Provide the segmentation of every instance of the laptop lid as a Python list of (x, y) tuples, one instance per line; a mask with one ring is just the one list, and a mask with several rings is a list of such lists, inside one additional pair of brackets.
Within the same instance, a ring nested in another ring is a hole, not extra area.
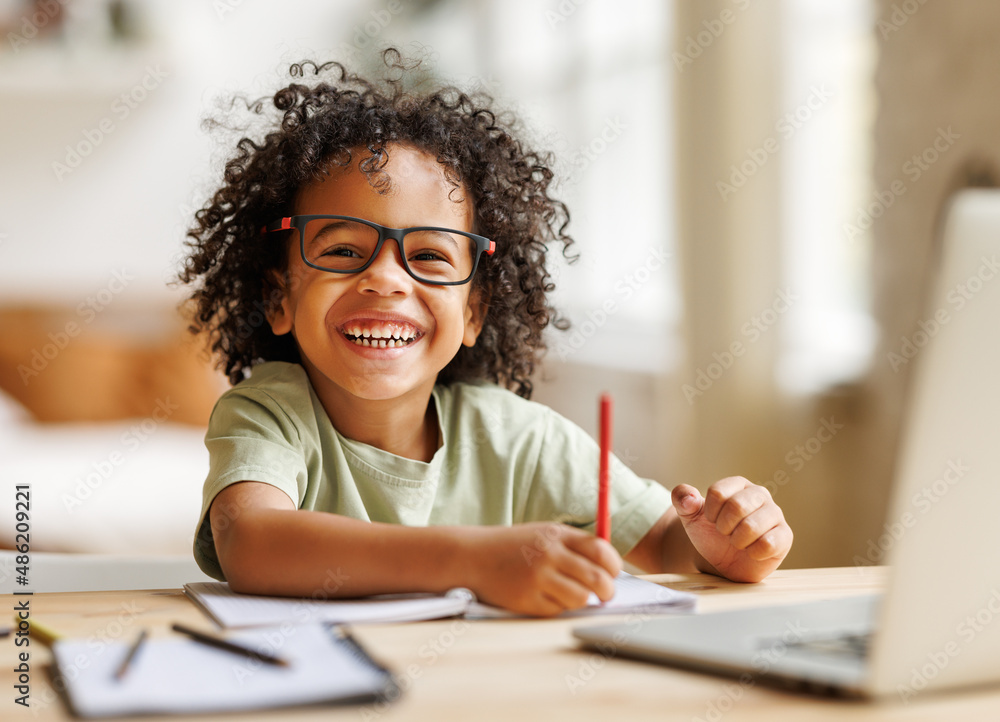
[(890, 567), (887, 592), (881, 608), (877, 637), (872, 647), (869, 686), (873, 694), (896, 694), (905, 701), (926, 690), (1000, 680), (1000, 190), (965, 190), (953, 197), (943, 232), (940, 263), (918, 328), (900, 341), (883, 362), (913, 365), (913, 374), (895, 481), (882, 543), (890, 545), (885, 561)]

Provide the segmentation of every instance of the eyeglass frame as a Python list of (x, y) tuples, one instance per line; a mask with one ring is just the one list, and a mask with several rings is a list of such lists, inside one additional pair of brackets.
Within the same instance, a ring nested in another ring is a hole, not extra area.
[[(345, 275), (360, 273), (366, 270), (377, 258), (386, 239), (390, 238), (396, 241), (403, 267), (414, 280), (427, 285), (452, 286), (464, 285), (470, 282), (475, 275), (482, 253), (492, 256), (496, 248), (495, 242), (483, 236), (448, 228), (431, 226), (419, 226), (400, 229), (388, 227), (361, 218), (339, 215), (316, 214), (314, 215), (298, 215), (280, 218), (265, 225), (261, 230), (262, 234), (294, 229), (298, 231), (301, 258), (307, 266), (322, 271)], [(310, 262), (305, 253), (305, 227), (308, 222), (319, 219), (329, 219), (355, 221), (377, 230), (379, 234), (378, 241), (369, 259), (359, 268), (347, 270), (327, 268)], [(468, 277), (460, 281), (429, 281), (419, 277), (409, 267), (403, 245), (403, 239), (406, 234), (415, 231), (439, 231), (457, 234), (472, 239), (476, 245), (472, 268)]]

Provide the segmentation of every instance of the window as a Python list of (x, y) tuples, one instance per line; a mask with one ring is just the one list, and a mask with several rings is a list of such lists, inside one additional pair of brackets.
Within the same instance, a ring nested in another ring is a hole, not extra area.
[(431, 6), (406, 27), (388, 26), (385, 40), (406, 45), (416, 38), (427, 46), (442, 78), (491, 92), (501, 107), (514, 109), (527, 124), (537, 147), (557, 152), (556, 172), (561, 181), (554, 194), (568, 204), (578, 261), (568, 266), (558, 253), (552, 254), (551, 270), (558, 288), (552, 299), (572, 324), (570, 332), (552, 332), (548, 359), (650, 371), (665, 371), (677, 355), (675, 329), (680, 317), (680, 299), (674, 257), (673, 185), (670, 35), (670, 4), (654, 0), (626, 4), (519, 0), (486, 0), (476, 4), (442, 1)]
[(778, 377), (786, 391), (809, 392), (862, 375), (873, 353), (876, 331), (870, 312), (870, 224), (862, 217), (871, 201), (872, 152), (870, 139), (875, 110), (874, 71), (876, 55), (873, 8), (870, 0), (786, 0), (784, 7), (784, 69), (782, 106), (783, 136), (784, 274), (799, 296), (788, 313)]

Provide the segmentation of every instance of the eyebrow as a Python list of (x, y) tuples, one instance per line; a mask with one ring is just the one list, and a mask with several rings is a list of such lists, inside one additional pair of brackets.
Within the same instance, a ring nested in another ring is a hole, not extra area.
[(304, 240), (310, 243), (319, 239), (328, 232), (337, 230), (349, 225), (358, 225), (357, 222), (340, 219), (322, 219), (322, 226), (313, 234)]
[(333, 228), (337, 228), (352, 224), (357, 225), (356, 222), (343, 219), (322, 219), (322, 227), (320, 228), (320, 232)]
[(448, 240), (453, 247), (460, 248), (460, 243), (450, 231), (459, 232), (452, 229), (441, 230), (439, 229), (432, 230), (425, 230), (420, 232), (433, 234), (437, 237), (442, 237)]

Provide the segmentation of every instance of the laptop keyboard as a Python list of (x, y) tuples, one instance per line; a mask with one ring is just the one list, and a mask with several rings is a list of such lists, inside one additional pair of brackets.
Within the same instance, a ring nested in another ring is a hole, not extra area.
[(799, 651), (820, 654), (834, 654), (862, 658), (868, 656), (868, 652), (872, 639), (872, 632), (845, 632), (821, 634), (803, 639), (798, 639), (791, 642), (777, 639), (761, 640), (758, 646), (767, 647), (772, 647), (780, 641), (785, 647)]
[(788, 648), (824, 654), (833, 654), (844, 655), (862, 658), (867, 656), (873, 636), (871, 632), (863, 633), (848, 633), (834, 634), (793, 641), (787, 644)]

